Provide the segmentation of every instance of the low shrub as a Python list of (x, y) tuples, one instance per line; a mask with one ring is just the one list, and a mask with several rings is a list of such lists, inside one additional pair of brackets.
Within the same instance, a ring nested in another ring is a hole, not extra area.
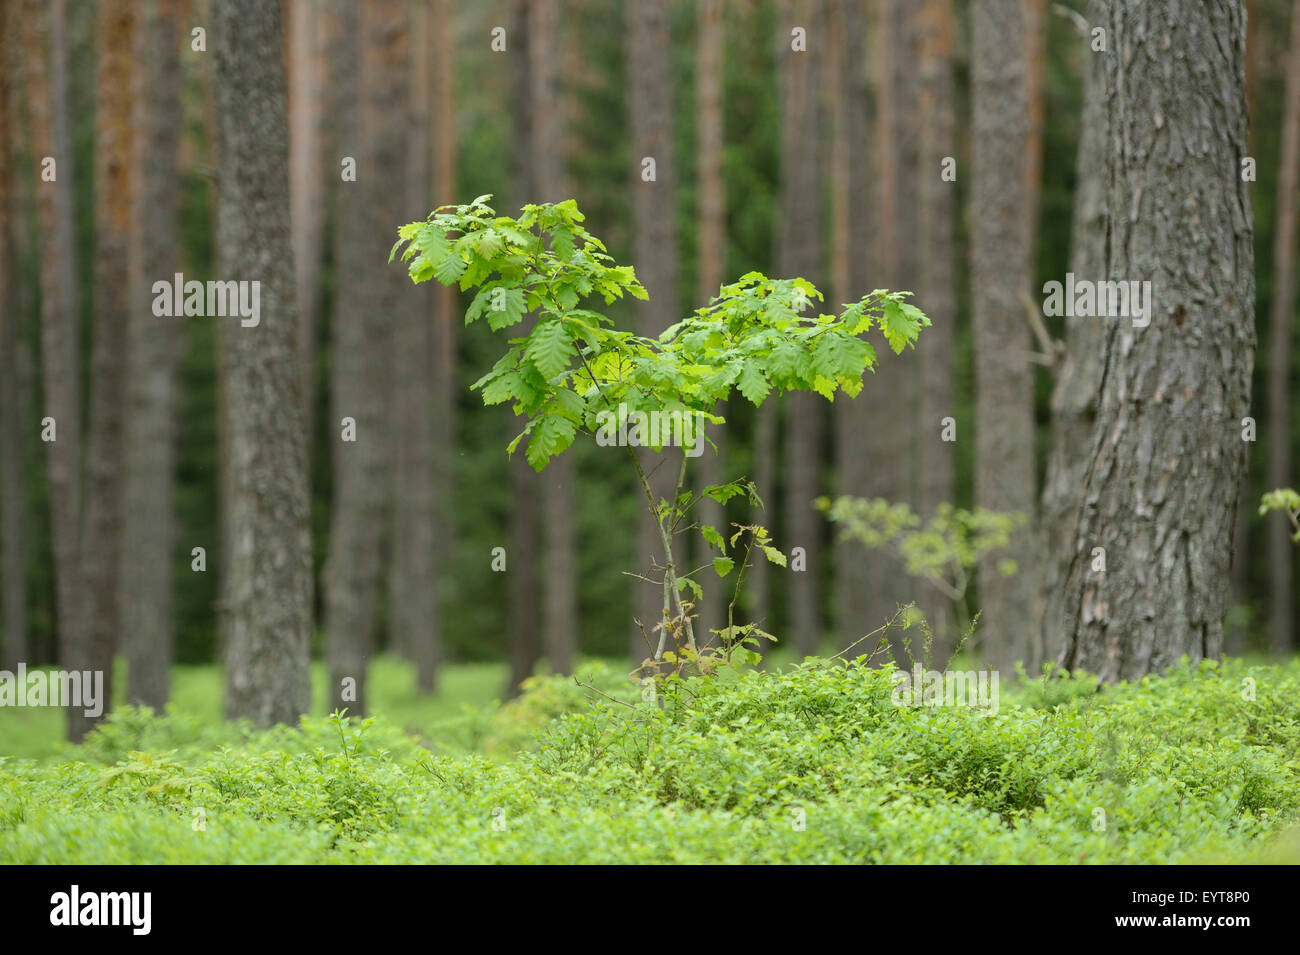
[(611, 669), (590, 669), (580, 678), (538, 677), (522, 697), (486, 717), (485, 754), (437, 753), (384, 720), (306, 719), (295, 729), (205, 725), (183, 715), (121, 709), (63, 763), (0, 757), (0, 863), (709, 862), (1167, 863), (1205, 861), (1298, 861), (1295, 827), (1300, 801), (1300, 666), (1187, 665), (1163, 677), (1099, 689), (1090, 680), (1023, 680), (1007, 685), (995, 716), (964, 707), (896, 706), (892, 669), (813, 659), (791, 669), (678, 680), (650, 700)]

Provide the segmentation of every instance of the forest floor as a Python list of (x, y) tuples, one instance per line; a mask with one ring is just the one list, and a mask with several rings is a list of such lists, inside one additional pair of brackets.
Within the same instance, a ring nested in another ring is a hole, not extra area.
[[(822, 661), (667, 684), (657, 702), (646, 702), (618, 663), (585, 661), (574, 679), (538, 677), (518, 701), (498, 702), (505, 670), (494, 663), (447, 666), (435, 695), (418, 695), (406, 663), (380, 657), (369, 680), (375, 721), (312, 715), (296, 728), (265, 730), (221, 722), (221, 675), (216, 667), (178, 667), (167, 716), (122, 706), (79, 748), (61, 742), (61, 711), (0, 709), (0, 863), (259, 862), (969, 862), (1016, 863), (1300, 862), (1300, 665), (1243, 660), (1183, 667), (1167, 676), (1098, 691), (1090, 680), (1023, 681), (1003, 686), (996, 714), (961, 705), (905, 706), (888, 671)], [(326, 699), (323, 668), (314, 669), (315, 699)]]

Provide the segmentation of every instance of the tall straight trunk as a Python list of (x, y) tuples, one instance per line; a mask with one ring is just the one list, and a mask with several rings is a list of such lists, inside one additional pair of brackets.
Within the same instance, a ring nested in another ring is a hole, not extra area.
[[(772, 522), (777, 468), (776, 459), (779, 424), (777, 419), (778, 401), (769, 398), (752, 417), (749, 444), (751, 464), (747, 476), (759, 488), (769, 509), (750, 508), (746, 518), (747, 522), (766, 526)], [(779, 629), (769, 618), (771, 610), (770, 564), (761, 558), (746, 570), (740, 604), (743, 614), (736, 622), (756, 622), (771, 632)], [(732, 2), (728, 10), (730, 21), (737, 33), (754, 43), (760, 42), (768, 18), (766, 12), (768, 5)], [(782, 37), (779, 24), (775, 34), (765, 39), (773, 42), (773, 64), (779, 63), (783, 50), (789, 47), (789, 33)]]
[[(723, 172), (724, 117), (722, 113), (725, 45), (724, 0), (702, 0), (697, 9), (697, 34), (695, 104), (697, 135), (697, 167), (699, 208), (697, 305), (703, 306), (717, 295), (724, 276), (726, 252), (726, 193)], [(695, 611), (699, 617), (695, 626), (697, 641), (705, 645), (710, 639), (710, 632), (726, 626), (727, 584), (706, 574), (703, 581), (704, 595)], [(696, 492), (724, 481), (725, 426), (714, 426), (708, 433), (718, 450), (706, 446), (696, 471)], [(717, 527), (727, 537), (725, 507), (710, 498), (703, 499), (695, 516), (702, 525)], [(695, 566), (706, 566), (715, 555), (697, 534)], [(725, 417), (725, 405), (716, 410)]]
[[(829, 46), (822, 0), (787, 0), (781, 4), (782, 40), (797, 26), (807, 30), (808, 48), (800, 53), (784, 42), (781, 55), (782, 119), (780, 212), (776, 254), (777, 272), (782, 278), (801, 277), (822, 286), (823, 240), (821, 161), (821, 87), (818, 67)], [(821, 459), (826, 405), (820, 396), (799, 391), (788, 398), (788, 425), (785, 443), (782, 551), (805, 550), (806, 566), (802, 571), (792, 562), (789, 576), (787, 637), (798, 657), (816, 654), (821, 636), (820, 569), (822, 519), (812, 505), (821, 488)], [(809, 302), (806, 314), (816, 314), (824, 303)]]
[[(1013, 535), (1010, 546), (982, 559), (978, 575), (983, 655), (996, 667), (1010, 672), (1015, 662), (1032, 659), (1034, 598), (1031, 519), (1035, 508), (1035, 470), (1033, 370), (1027, 358), (1030, 343), (1024, 303), (1030, 287), (1030, 250), (1032, 245), (1027, 210), (1028, 157), (1032, 146), (1028, 118), (1030, 85), (1025, 55), (1027, 26), (1020, 0), (992, 0), (972, 6), (973, 113), (972, 277), (975, 371), (975, 504), (983, 509), (1024, 514), (1027, 525)], [(1017, 563), (1016, 574), (1004, 577), (998, 566), (1006, 558)]]
[[(633, 164), (634, 265), (650, 299), (637, 305), (639, 335), (656, 337), (679, 317), (677, 295), (678, 272), (671, 47), (671, 9), (668, 0), (645, 0), (627, 8), (629, 106)], [(681, 451), (667, 448), (658, 454), (644, 451), (637, 453), (650, 480), (655, 499), (672, 498), (681, 463)], [(658, 643), (651, 629), (664, 619), (664, 592), (660, 586), (637, 582), (636, 614), (653, 643)], [(663, 563), (663, 556), (656, 521), (640, 507), (636, 555), (644, 574), (652, 558), (657, 569)], [(638, 662), (648, 656), (639, 628), (633, 628), (628, 648)], [(655, 160), (655, 180), (647, 181), (643, 178), (646, 158)]]
[[(30, 116), (33, 156), (40, 172), (47, 157), (55, 163), (56, 180), (36, 183), (36, 199), (40, 238), (41, 293), (41, 349), (45, 417), (53, 419), (57, 437), (46, 444), (59, 658), (64, 669), (83, 670), (94, 666), (82, 624), (82, 588), (80, 583), (81, 449), (81, 401), (78, 321), (74, 283), (78, 274), (74, 236), (74, 194), (75, 176), (68, 132), (67, 91), (66, 2), (57, 0), (47, 5), (35, 0), (27, 0), (23, 17), (26, 58), (25, 92)], [(88, 727), (80, 710), (67, 710), (70, 739), (79, 741)]]
[(302, 355), (302, 396), (309, 455), (312, 441), (315, 408), (317, 348), (320, 321), (324, 238), (324, 201), (326, 160), (321, 141), (324, 112), (324, 30), (320, 0), (295, 0), (289, 7), (289, 87), (291, 208), (299, 313), (299, 348)]
[[(540, 476), (543, 486), (542, 515), (546, 556), (543, 572), (542, 638), (551, 671), (564, 674), (572, 672), (579, 627), (577, 575), (576, 484), (577, 478), (573, 455), (563, 455), (552, 461)], [(559, 87), (560, 73), (559, 0), (534, 0), (529, 5), (528, 31), (532, 105), (531, 151), (536, 202), (560, 202), (565, 198), (564, 124)]]
[[(541, 651), (537, 625), (541, 617), (539, 560), (540, 526), (534, 502), (540, 497), (541, 480), (520, 453), (509, 458), (508, 473), (511, 496), (507, 558), (507, 653), (508, 673), (505, 696), (517, 696), (521, 682), (533, 674)], [(511, 133), (510, 193), (513, 209), (534, 201), (528, 14), (528, 0), (511, 0), (507, 50), (510, 57)], [(512, 416), (506, 423), (508, 438), (513, 439), (527, 423), (523, 417)], [(530, 332), (534, 320), (526, 317), (519, 334)]]
[[(413, 662), (423, 631), (432, 625), (435, 608), (432, 559), (434, 539), (433, 512), (432, 329), (431, 325), (432, 291), (427, 284), (408, 290), (397, 303), (392, 332), (392, 399), (390, 464), (393, 490), (388, 532), (389, 547), (387, 576), (389, 649)], [(429, 0), (418, 0), (409, 4), (409, 96), (404, 187), (407, 209), (429, 210), (431, 184), (432, 118), (431, 105)]]
[(129, 702), (161, 710), (168, 700), (170, 667), (173, 657), (173, 603), (175, 526), (174, 499), (176, 452), (176, 372), (181, 331), (176, 319), (160, 319), (151, 314), (152, 284), (173, 275), (178, 264), (179, 212), (178, 162), (181, 121), (180, 78), (181, 4), (178, 0), (156, 0), (140, 8), (136, 39), (134, 187), (129, 248), (131, 309), (127, 324), (127, 413), (125, 423), (125, 518), (121, 578)]
[[(1247, 453), (1238, 500), (1234, 538), (1235, 545), (1231, 574), (1231, 604), (1247, 606), (1253, 605), (1252, 542), (1253, 524), (1257, 517), (1258, 499), (1252, 491), (1251, 471), (1252, 455)], [(1257, 129), (1257, 86), (1262, 47), (1257, 0), (1244, 0), (1247, 21), (1245, 77), (1247, 109), (1251, 119), (1249, 125), (1249, 154), (1256, 157)], [(1240, 655), (1246, 651), (1249, 622), (1248, 615), (1239, 615), (1225, 626), (1224, 651), (1225, 655)]]
[[(435, 431), (435, 379), (431, 289), (426, 285), (405, 292), (398, 303), (393, 340), (394, 405), (392, 454), (393, 488), (389, 615), (392, 643), (416, 664), (418, 689), (432, 691), (436, 678), (438, 605), (435, 551), (438, 545), (436, 520)], [(422, 2), (411, 6), (411, 121), (408, 142), (407, 202), (410, 209), (429, 209), (432, 152), (431, 127), (439, 137), (444, 131), (433, 125), (430, 59), (442, 51), (432, 51), (432, 43), (448, 26), (433, 21), (429, 4)]]
[[(1045, 659), (1053, 659), (1059, 654), (1066, 621), (1064, 617), (1065, 580), (1074, 557), (1073, 546), (1089, 446), (1098, 405), (1105, 360), (1106, 326), (1096, 317), (1078, 316), (1066, 318), (1065, 353), (1058, 371), (1051, 402), (1051, 443), (1041, 500), (1041, 531), (1044, 543), (1040, 645)], [(1070, 242), (1069, 268), (1079, 279), (1098, 280), (1105, 277), (1106, 223), (1106, 121), (1102, 72), (1105, 53), (1093, 52), (1088, 29), (1079, 38), (1083, 67), (1083, 102), (1077, 158)], [(1105, 24), (1105, 0), (1091, 0), (1086, 11), (1089, 28)]]
[[(357, 182), (341, 182), (338, 225), (340, 292), (334, 323), (334, 387), (335, 413), (334, 495), (327, 586), (327, 649), (333, 705), (359, 715), (369, 710), (365, 692), (367, 667), (373, 652), (380, 595), (382, 532), (391, 483), (389, 471), (392, 335), (409, 283), (401, 268), (385, 266), (396, 224), (408, 213), (406, 127), (409, 87), (408, 9), (404, 0), (386, 0), (361, 6), (361, 63), (357, 120), (351, 126), (360, 136), (347, 154), (357, 158)], [(356, 431), (349, 436), (341, 421), (350, 417)]]
[(1024, 53), (1028, 93), (1028, 137), (1026, 157), (1026, 200), (1025, 214), (1028, 220), (1029, 240), (1029, 274), (1032, 281), (1036, 273), (1038, 231), (1043, 174), (1046, 94), (1046, 0), (1020, 0), (1024, 27)]
[[(1238, 170), (1248, 148), (1244, 74), (1245, 18), (1240, 0), (1222, 0), (1192, 5), (1166, 0), (1112, 0), (1106, 26), (1110, 52), (1104, 64), (1108, 156), (1107, 221), (1107, 276), (1112, 280), (1151, 282), (1147, 326), (1138, 328), (1131, 320), (1108, 319), (1105, 367), (1066, 593), (1066, 610), (1072, 623), (1059, 662), (1070, 670), (1085, 670), (1107, 681), (1133, 680), (1171, 666), (1184, 654), (1195, 661), (1221, 654), (1235, 511), (1247, 443), (1241, 440), (1241, 419), (1248, 412), (1255, 345), (1252, 206)], [(1097, 569), (1094, 548), (1105, 550), (1105, 571)]]
[[(1270, 304), (1269, 421), (1268, 485), (1270, 489), (1292, 485), (1296, 480), (1291, 471), (1291, 392), (1293, 324), (1296, 308), (1297, 197), (1300, 193), (1300, 0), (1292, 0), (1290, 49), (1286, 71), (1286, 87), (1273, 245), (1273, 286)], [(1269, 517), (1268, 544), (1270, 584), (1270, 652), (1285, 655), (1295, 649), (1295, 572), (1289, 523), (1279, 515)]]
[[(1252, 493), (1250, 473), (1253, 455), (1247, 454), (1238, 500), (1234, 538), (1235, 546), (1231, 574), (1231, 603), (1250, 606), (1252, 599), (1251, 536), (1259, 502)], [(1256, 156), (1256, 94), (1261, 53), (1261, 42), (1258, 12), (1258, 0), (1245, 0), (1247, 23), (1245, 72), (1247, 109), (1251, 120), (1249, 126), (1249, 149), (1252, 156)], [(1244, 614), (1225, 625), (1224, 654), (1239, 655), (1245, 652), (1249, 620)]]
[(260, 321), (255, 327), (217, 318), (229, 401), (231, 470), (229, 583), (226, 717), (246, 718), (261, 726), (295, 722), (310, 706), (312, 571), (306, 451), (299, 390), (301, 384), (289, 196), (287, 111), (280, 6), (251, 0), (230, 0), (213, 6), (211, 37), (216, 69), (214, 87), (219, 132), (220, 178), (217, 225), (217, 274), (225, 280), (260, 281)]
[[(919, 82), (915, 70), (919, 52), (918, 8), (907, 0), (884, 0), (877, 14), (876, 58), (878, 91), (876, 120), (877, 192), (876, 269), (871, 286), (913, 291), (917, 284), (919, 229), (912, 212), (919, 201), (917, 168), (920, 131), (918, 127)], [(885, 349), (878, 349), (879, 364), (857, 401), (870, 402), (872, 422), (860, 439), (867, 482), (865, 496), (913, 504), (916, 481), (914, 426), (919, 419), (916, 374), (907, 361)], [(883, 624), (899, 605), (911, 600), (917, 589), (894, 556), (880, 550), (863, 555), (870, 584), (864, 600), (868, 609), (865, 620), (858, 620), (857, 633), (843, 635), (850, 640)], [(901, 641), (893, 640), (892, 653), (899, 666), (911, 665)]]
[[(918, 400), (919, 423), (916, 442), (918, 511), (927, 518), (943, 503), (955, 503), (955, 462), (952, 442), (943, 440), (943, 418), (955, 417), (954, 350), (957, 301), (955, 220), (957, 211), (957, 183), (943, 178), (944, 159), (957, 156), (957, 138), (953, 68), (953, 10), (951, 0), (925, 0), (920, 12), (919, 117), (921, 136), (919, 147), (918, 223), (920, 258), (915, 300), (933, 322), (919, 343), (920, 385)], [(918, 605), (935, 630), (934, 662), (942, 666), (956, 642), (949, 599), (924, 583), (917, 590)]]
[[(131, 211), (132, 103), (134, 4), (127, 0), (104, 0), (99, 5), (95, 124), (95, 215), (94, 316), (92, 335), (90, 412), (87, 439), (87, 474), (83, 485), (82, 570), (91, 667), (105, 672), (104, 691), (111, 700), (112, 660), (122, 638), (119, 579), (122, 556), (125, 499), (123, 446), (129, 285), (127, 281)], [(93, 725), (92, 719), (73, 716), (84, 721), (82, 733)]]
[[(843, 41), (844, 47), (840, 98), (843, 112), (843, 148), (847, 150), (847, 200), (834, 199), (832, 211), (846, 201), (848, 234), (845, 246), (848, 294), (836, 296), (836, 302), (855, 301), (880, 283), (873, 284), (878, 257), (873, 238), (877, 209), (872, 193), (874, 156), (869, 132), (874, 122), (870, 71), (867, 62), (867, 38), (868, 20), (865, 0), (851, 0), (843, 5), (832, 5), (832, 10), (842, 13), (844, 27), (832, 31), (832, 42)], [(859, 543), (840, 538), (835, 545), (835, 639), (841, 649), (884, 621), (874, 619), (883, 613), (884, 597), (878, 574), (882, 556), (873, 552), (864, 553)], [(876, 430), (872, 401), (885, 398), (873, 374), (864, 384), (869, 396), (851, 400), (841, 395), (834, 403), (835, 431), (835, 486), (837, 494), (863, 496), (872, 493), (872, 469), (875, 462), (864, 452), (864, 444)]]
[[(213, 367), (215, 378), (215, 413), (216, 421), (219, 517), (218, 537), (219, 551), (219, 575), (216, 606), (218, 613), (217, 641), (219, 658), (228, 669), (234, 619), (231, 613), (232, 559), (235, 550), (233, 532), (234, 501), (237, 491), (231, 447), (232, 420), (230, 392), (225, 351), (222, 347), (218, 327), (212, 330), (214, 344)], [(182, 137), (182, 175), (193, 176), (204, 161), (209, 168), (220, 168), (220, 141), (214, 88), (215, 72), (209, 58), (195, 71), (198, 87), (196, 110), (203, 134)], [(219, 182), (208, 193), (208, 205), (212, 220), (216, 220), (220, 195)], [(191, 0), (191, 9), (201, 13), (207, 13), (209, 0)]]
[[(426, 640), (416, 652), (418, 686), (425, 691), (433, 688), (436, 671), (444, 659), (444, 592), (439, 585), (458, 564), (455, 513), (457, 426), (457, 329), (461, 316), (457, 291), (439, 284), (433, 289), (433, 386), (435, 544), (433, 558), (433, 588), (435, 592), (435, 614)], [(435, 205), (454, 202), (457, 196), (456, 65), (455, 22), (451, 0), (434, 0), (429, 25), (434, 34), (429, 42), (433, 55), (433, 127), (432, 187)]]
[(17, 92), (18, 64), (14, 62), (19, 49), (13, 35), (12, 10), (0, 11), (0, 117), (0, 216), (5, 220), (0, 226), (0, 570), (3, 638), (0, 642), (0, 669), (14, 671), (18, 663), (29, 661), (27, 611), (25, 482), (24, 477), (25, 427), (28, 411), (20, 373), (21, 323), (26, 314), (18, 289), (21, 281), (14, 238), (27, 223), (14, 188), (17, 150), (11, 134), (16, 131), (11, 115)]

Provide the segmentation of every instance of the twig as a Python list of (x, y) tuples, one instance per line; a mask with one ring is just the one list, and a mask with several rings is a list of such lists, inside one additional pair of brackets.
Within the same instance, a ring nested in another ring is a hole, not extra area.
[(658, 585), (662, 583), (662, 581), (653, 580), (653, 579), (637, 573), (629, 571), (621, 571), (623, 575), (635, 578), (647, 583)]
[(636, 709), (634, 705), (622, 700), (616, 698), (604, 692), (593, 686), (578, 679), (575, 674), (574, 680), (576, 684), (590, 690), (611, 701), (631, 708)]
[(1039, 312), (1038, 306), (1027, 293), (1022, 293), (1022, 299), (1025, 309), (1025, 317), (1041, 349), (1042, 355), (1030, 354), (1030, 359), (1046, 365), (1054, 370), (1059, 364), (1064, 356), (1065, 350), (1064, 344), (1053, 339), (1048, 332)]
[(1053, 12), (1064, 19), (1071, 22), (1075, 28), (1082, 36), (1087, 37), (1089, 34), (1090, 25), (1086, 18), (1073, 9), (1059, 3), (1053, 3)]
[[(898, 618), (903, 612), (904, 608), (900, 607), (893, 616), (885, 624), (855, 641), (847, 647), (832, 656), (832, 658), (843, 655), (871, 637), (891, 629)], [(872, 656), (874, 656), (877, 651), (873, 651)]]

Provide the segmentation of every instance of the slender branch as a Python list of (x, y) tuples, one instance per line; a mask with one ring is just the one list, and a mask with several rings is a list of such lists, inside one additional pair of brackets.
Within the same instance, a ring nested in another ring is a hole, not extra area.
[(611, 701), (628, 707), (636, 710), (635, 706), (631, 704), (612, 696), (585, 682), (578, 679), (575, 674), (574, 682), (580, 686), (590, 690)]
[(1065, 352), (1064, 344), (1052, 338), (1043, 322), (1037, 305), (1027, 293), (1022, 293), (1022, 302), (1025, 308), (1025, 318), (1037, 341), (1041, 350), (1041, 354), (1030, 353), (1030, 360), (1036, 361), (1055, 370), (1063, 359)]
[(753, 535), (751, 531), (750, 539), (746, 546), (745, 556), (741, 563), (732, 598), (728, 606), (728, 633), (731, 634), (734, 630), (734, 609), (741, 591), (745, 571), (748, 565), (753, 546)]
[[(905, 608), (900, 607), (893, 616), (886, 623), (855, 641), (847, 647), (832, 656), (832, 658), (843, 655), (863, 642), (880, 633), (891, 629), (897, 620), (902, 614)], [(873, 651), (872, 656), (877, 652)]]
[(1089, 22), (1080, 14), (1076, 11), (1060, 3), (1053, 3), (1053, 12), (1064, 19), (1070, 21), (1080, 35), (1086, 38), (1089, 34)]
[(663, 582), (640, 574), (628, 571), (622, 571), (623, 575), (635, 578), (644, 582), (657, 585)]
[[(664, 584), (668, 593), (665, 598), (667, 606), (669, 600), (675, 605), (678, 613), (685, 619), (685, 614), (681, 606), (680, 596), (676, 590), (676, 580), (675, 563), (671, 541), (668, 535), (664, 521), (659, 518), (653, 492), (646, 474), (633, 447), (625, 446), (645, 494), (652, 518), (654, 518), (666, 559)], [(686, 623), (690, 649), (695, 650), (693, 634), (688, 619)], [(666, 634), (661, 634), (659, 646), (655, 659), (660, 660)], [(683, 461), (682, 474), (679, 478), (679, 488), (684, 479), (684, 470), (685, 466)]]
[[(691, 618), (682, 606), (680, 594), (676, 592), (676, 568), (669, 551), (668, 554), (672, 567), (674, 594), (681, 614), (689, 648), (693, 651), (697, 650)], [(687, 458), (683, 450), (679, 470), (679, 474), (672, 505), (674, 514), (676, 514), (677, 502), (683, 492), (685, 484), (687, 467)], [(669, 541), (676, 533), (676, 529), (681, 517), (673, 522), (669, 531), (664, 535)]]

